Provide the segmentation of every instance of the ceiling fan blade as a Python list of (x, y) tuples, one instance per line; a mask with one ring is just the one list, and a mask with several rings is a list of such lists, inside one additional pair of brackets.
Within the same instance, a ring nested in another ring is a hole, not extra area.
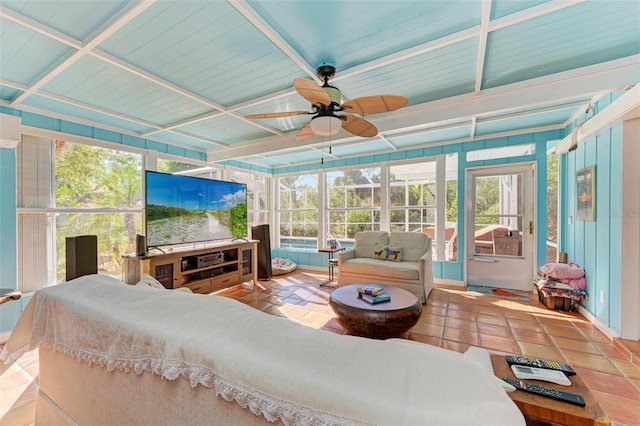
[(352, 134), (363, 137), (373, 137), (377, 135), (378, 131), (376, 127), (370, 122), (360, 117), (352, 115), (346, 115), (346, 120), (342, 124), (342, 128)]
[(319, 86), (313, 81), (302, 78), (296, 78), (294, 81), (294, 87), (301, 96), (313, 104), (319, 103), (328, 106), (331, 102), (329, 95), (327, 94), (321, 86)]
[(406, 97), (395, 95), (375, 95), (371, 96), (358, 98), (353, 99), (342, 104), (342, 108), (352, 113), (359, 114), (375, 114), (392, 111), (396, 110), (405, 106), (409, 103)]
[(309, 122), (303, 127), (299, 131), (296, 136), (296, 140), (299, 141), (307, 139), (312, 136), (314, 135), (314, 133), (311, 127), (311, 123)]
[(289, 112), (284, 112), (270, 113), (258, 114), (246, 115), (245, 118), (250, 119), (260, 119), (275, 118), (288, 117), (298, 115), (305, 115), (312, 114), (311, 112), (303, 111), (291, 111)]

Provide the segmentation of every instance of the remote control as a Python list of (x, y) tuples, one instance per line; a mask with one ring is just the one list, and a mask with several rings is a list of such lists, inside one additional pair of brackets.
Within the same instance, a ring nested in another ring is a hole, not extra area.
[(546, 381), (566, 386), (570, 386), (571, 382), (563, 372), (556, 370), (544, 369), (519, 365), (512, 365), (511, 368), (517, 378), (522, 379), (530, 379)]
[(582, 407), (586, 405), (583, 397), (579, 395), (561, 391), (559, 390), (530, 383), (505, 377), (502, 377), (504, 381), (514, 386), (518, 390), (524, 391), (530, 393), (568, 403)]
[(527, 357), (508, 355), (504, 357), (509, 365), (522, 365), (532, 367), (555, 370), (561, 371), (568, 376), (575, 375), (576, 373), (570, 365), (558, 362)]

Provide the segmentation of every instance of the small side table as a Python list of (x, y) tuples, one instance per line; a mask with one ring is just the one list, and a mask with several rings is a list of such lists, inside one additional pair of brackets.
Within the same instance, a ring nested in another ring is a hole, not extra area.
[(338, 284), (333, 283), (334, 279), (334, 267), (337, 266), (337, 259), (333, 258), (334, 253), (343, 251), (346, 249), (343, 247), (338, 247), (334, 248), (322, 248), (317, 251), (324, 253), (328, 253), (329, 258), (328, 263), (329, 280), (325, 282), (320, 284), (321, 287), (332, 288), (336, 288)]

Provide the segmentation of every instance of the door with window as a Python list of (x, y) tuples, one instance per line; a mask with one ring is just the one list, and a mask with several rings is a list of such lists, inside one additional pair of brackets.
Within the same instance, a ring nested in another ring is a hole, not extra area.
[(531, 290), (534, 271), (535, 236), (534, 231), (534, 177), (533, 163), (468, 170), (466, 180), (466, 239), (465, 249), (467, 285), (475, 285), (522, 290)]

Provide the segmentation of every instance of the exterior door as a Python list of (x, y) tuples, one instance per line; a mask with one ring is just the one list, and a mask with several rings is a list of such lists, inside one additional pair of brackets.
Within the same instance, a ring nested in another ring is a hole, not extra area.
[(477, 285), (531, 291), (534, 271), (535, 236), (534, 231), (534, 195), (533, 163), (468, 170), (466, 182), (466, 236), (465, 252), (467, 285)]

